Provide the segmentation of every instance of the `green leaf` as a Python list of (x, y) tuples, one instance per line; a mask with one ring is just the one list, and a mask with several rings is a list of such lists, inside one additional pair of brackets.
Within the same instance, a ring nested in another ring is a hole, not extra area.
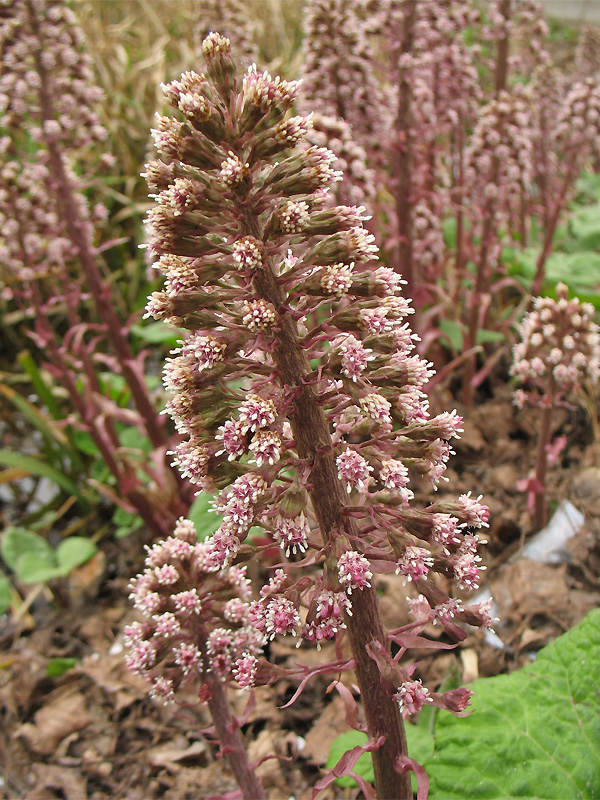
[(144, 521), (136, 514), (130, 513), (119, 507), (117, 507), (112, 517), (112, 521), (116, 526), (114, 533), (116, 539), (124, 538), (142, 527)]
[(600, 247), (600, 205), (597, 205), (585, 207), (579, 210), (570, 220), (570, 231), (572, 235), (578, 241), (576, 242), (578, 250), (593, 250)]
[(434, 755), (426, 764), (431, 782), (430, 798), (441, 800), (487, 799), (570, 800), (600, 798), (600, 694), (598, 682), (598, 665), (600, 661), (600, 608), (589, 614), (579, 625), (540, 651), (535, 662), (512, 674), (474, 681), (473, 713), (464, 720), (440, 712), (436, 726)]
[(209, 503), (213, 498), (209, 493), (200, 492), (196, 497), (189, 510), (187, 516), (194, 524), (200, 541), (203, 541), (215, 532), (221, 523), (222, 518), (214, 512), (209, 511)]
[(95, 543), (91, 540), (83, 537), (72, 536), (62, 541), (56, 550), (56, 557), (61, 576), (66, 576), (74, 569), (89, 561), (96, 554), (98, 549)]
[[(417, 724), (405, 723), (408, 749), (409, 756), (422, 764), (432, 755), (434, 744), (434, 738), (425, 719)], [(326, 765), (327, 770), (333, 768), (345, 752), (358, 745), (364, 745), (368, 739), (367, 735), (361, 731), (352, 730), (338, 736), (332, 743), (329, 756)], [(368, 781), (372, 783), (374, 779), (374, 774), (371, 753), (363, 753), (357, 761), (353, 771)], [(353, 788), (357, 786), (356, 781), (348, 776), (341, 776), (335, 780), (339, 786), (345, 788)], [(416, 792), (417, 784), (415, 776), (411, 772), (414, 792)]]
[(490, 330), (484, 329), (478, 329), (476, 336), (476, 344), (494, 343), (503, 341), (507, 340), (505, 334), (499, 331)]
[(126, 381), (123, 375), (109, 372), (102, 372), (99, 376), (99, 382), (103, 392), (107, 394), (115, 403), (124, 402), (129, 398), (129, 389)]
[(457, 223), (456, 218), (452, 217), (443, 220), (442, 225), (442, 230), (444, 241), (449, 250), (453, 251), (456, 249), (457, 235)]
[(6, 450), (0, 450), (0, 464), (25, 470), (32, 474), (40, 475), (46, 477), (70, 494), (75, 496), (82, 502), (84, 506), (89, 507), (75, 483), (63, 473), (38, 458)]
[[(360, 731), (352, 730), (338, 736), (332, 743), (329, 756), (326, 765), (326, 769), (332, 769), (338, 762), (344, 753), (359, 745), (363, 745), (367, 742), (368, 738), (367, 734)], [(374, 774), (372, 760), (370, 753), (363, 753), (359, 758), (352, 770), (369, 782), (373, 782), (374, 778)], [(347, 775), (336, 778), (336, 784), (344, 788), (356, 787), (357, 785), (354, 779)]]
[(10, 607), (12, 602), (11, 587), (10, 579), (4, 575), (0, 575), (0, 615), (4, 614)]
[(35, 555), (47, 564), (52, 564), (54, 560), (54, 554), (52, 548), (44, 538), (38, 534), (23, 528), (12, 526), (5, 529), (2, 536), (0, 550), (3, 560), (11, 570), (17, 571), (17, 565), (21, 558), (27, 555)]
[(454, 320), (444, 318), (439, 321), (439, 330), (447, 337), (453, 351), (457, 352), (461, 352), (463, 348), (464, 338), (462, 326), (460, 323)]
[(77, 429), (73, 429), (71, 436), (75, 445), (79, 451), (87, 455), (98, 456), (99, 452), (98, 448), (92, 436), (86, 431)]
[(69, 657), (58, 657), (50, 660), (47, 667), (46, 673), (48, 677), (59, 677), (79, 663), (80, 659)]
[(27, 584), (42, 583), (53, 579), (60, 576), (60, 569), (56, 564), (53, 557), (49, 560), (37, 554), (30, 553), (22, 556), (16, 564), (15, 571), (18, 579)]
[(576, 292), (578, 287), (586, 289), (594, 288), (596, 291), (600, 291), (600, 253), (588, 251), (567, 254), (558, 252), (553, 254), (546, 263), (546, 279), (552, 283), (563, 281)]
[(139, 429), (135, 427), (127, 427), (119, 431), (119, 440), (122, 446), (129, 449), (139, 450), (147, 454), (149, 454), (152, 449), (152, 445), (148, 437)]
[(186, 337), (188, 331), (167, 325), (160, 321), (144, 325), (132, 325), (130, 329), (132, 334), (146, 342), (156, 344), (164, 343), (171, 347), (175, 347), (178, 342)]

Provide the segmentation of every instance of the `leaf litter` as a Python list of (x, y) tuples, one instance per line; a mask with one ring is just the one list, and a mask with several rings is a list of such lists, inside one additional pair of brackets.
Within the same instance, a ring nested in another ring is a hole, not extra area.
[[(38, 593), (29, 609), (33, 627), (7, 615), (0, 620), (0, 764), (4, 776), (0, 798), (103, 800), (126, 797), (130, 800), (203, 798), (236, 790), (236, 785), (211, 736), (209, 715), (191, 696), (185, 708), (161, 707), (147, 697), (145, 684), (126, 669), (119, 640), (124, 626), (132, 619), (126, 583), (144, 556), (136, 535), (106, 545), (93, 573), (79, 575), (74, 607), (56, 611), (47, 592)], [(522, 549), (530, 529), (526, 495), (515, 488), (532, 466), (536, 431), (535, 418), (510, 406), (509, 387), (498, 385), (490, 398), (466, 415), (465, 432), (457, 447), (448, 485), (453, 494), (479, 485), (492, 512), (486, 554), (486, 585), (497, 606), (499, 647), (486, 643), (482, 632), (474, 632), (453, 651), (423, 651), (415, 676), (431, 684), (442, 683), (453, 672), (468, 678), (507, 674), (531, 662), (539, 650), (578, 623), (598, 602), (600, 563), (600, 472), (597, 467), (600, 444), (590, 442), (589, 422), (580, 414), (557, 418), (555, 436), (566, 433), (567, 443), (549, 472), (549, 495), (557, 504), (566, 499), (585, 517), (577, 532), (564, 543), (561, 563), (543, 564), (523, 557)], [(281, 711), (298, 687), (290, 680), (257, 690), (254, 707), (249, 710), (244, 728), (253, 759), (275, 754), (258, 768), (270, 798), (309, 798), (335, 738), (347, 729), (345, 704), (336, 690), (327, 691), (334, 677), (316, 673), (295, 702)], [(378, 586), (385, 621), (396, 626), (408, 621), (407, 586), (394, 576), (382, 576)], [(297, 651), (292, 640), (271, 643), (271, 657), (288, 667), (308, 657), (311, 668), (337, 657), (332, 649)], [(330, 785), (320, 794), (323, 800), (361, 797), (360, 790)], [(48, 663), (54, 658), (75, 658), (77, 664), (56, 678), (47, 677)], [(232, 697), (237, 717), (243, 716), (248, 694)], [(428, 625), (423, 635), (431, 639), (444, 636), (438, 628)], [(350, 672), (343, 681), (357, 699)]]

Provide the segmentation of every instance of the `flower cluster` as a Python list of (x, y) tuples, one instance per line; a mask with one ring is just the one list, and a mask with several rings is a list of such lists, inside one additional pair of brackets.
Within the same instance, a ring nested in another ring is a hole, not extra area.
[[(432, 374), (431, 365), (414, 353), (414, 337), (406, 320), (413, 309), (401, 295), (402, 280), (391, 268), (372, 265), (378, 251), (362, 225), (365, 215), (361, 207), (333, 206), (327, 198), (332, 186), (329, 153), (305, 144), (310, 125), (284, 115), (296, 96), (296, 85), (250, 70), (234, 87), (238, 94), (232, 102), (226, 78), (231, 63), (228, 40), (212, 33), (204, 47), (208, 74), (187, 73), (164, 89), (167, 98), (186, 120), (162, 122), (156, 139), (163, 160), (148, 168), (149, 175), (159, 176), (157, 204), (148, 221), (149, 243), (167, 280), (166, 290), (150, 299), (148, 313), (178, 319), (191, 333), (165, 367), (165, 385), (175, 394), (166, 406), (179, 430), (190, 437), (173, 452), (182, 472), (206, 491), (217, 492), (214, 505), (222, 524), (205, 545), (212, 560), (224, 570), (236, 559), (252, 527), (261, 528), (279, 544), (288, 562), (252, 606), (253, 625), (267, 638), (288, 633), (319, 643), (347, 624), (350, 600), (370, 587), (375, 570), (365, 552), (373, 549), (426, 592), (432, 570), (449, 575), (464, 589), (476, 586), (480, 560), (473, 530), (487, 523), (487, 511), (476, 501), (434, 503), (422, 511), (413, 510), (410, 482), (422, 476), (438, 486), (452, 451), (449, 442), (460, 433), (462, 420), (453, 412), (431, 417), (423, 387)], [(323, 575), (294, 577), (294, 558), (322, 546)], [(334, 502), (337, 533), (322, 525), (323, 492)], [(244, 165), (240, 181), (231, 179), (233, 163)], [(329, 440), (333, 462), (318, 453)], [(307, 622), (301, 623), (301, 607), (307, 608)]]
[(573, 85), (565, 98), (557, 120), (555, 133), (556, 145), (572, 170), (572, 163), (578, 163), (582, 165), (592, 152), (597, 152), (600, 144), (600, 86), (593, 79), (589, 78), (584, 81), (578, 81)]
[(254, 39), (253, 19), (244, 0), (195, 0), (192, 9), (193, 16), (192, 21), (193, 26), (194, 42), (199, 53), (202, 43), (207, 35), (212, 31), (218, 30), (230, 39), (236, 52), (247, 61), (251, 63), (258, 61), (258, 48)]
[(600, 31), (597, 25), (587, 23), (583, 26), (580, 32), (575, 57), (575, 64), (578, 71), (583, 78), (590, 77), (596, 77), (600, 71)]
[(207, 671), (224, 680), (233, 679), (243, 688), (253, 682), (260, 646), (260, 638), (252, 624), (250, 610), (251, 587), (244, 568), (232, 567), (222, 569), (205, 543), (199, 543), (194, 526), (189, 520), (180, 519), (171, 537), (159, 542), (148, 549), (144, 571), (132, 581), (132, 600), (144, 619), (127, 626), (124, 633), (128, 666), (151, 683), (151, 695), (164, 702), (172, 700), (179, 689), (187, 683), (198, 683)]
[[(91, 59), (81, 51), (83, 37), (72, 10), (60, 0), (39, 0), (35, 2), (16, 0), (10, 6), (9, 13), (3, 16), (0, 32), (3, 68), (0, 80), (0, 108), (3, 113), (2, 124), (10, 129), (25, 126), (37, 141), (47, 136), (73, 147), (89, 146), (106, 139), (106, 132), (99, 122), (93, 106), (102, 98), (102, 92), (94, 85)], [(42, 129), (31, 125), (32, 120), (43, 121)], [(48, 110), (45, 106), (52, 102), (52, 119), (48, 118)], [(50, 81), (52, 95), (48, 96)]]
[(588, 303), (583, 303), (577, 298), (569, 299), (567, 286), (559, 283), (556, 288), (556, 299), (545, 297), (535, 297), (533, 310), (526, 314), (519, 326), (520, 342), (514, 346), (511, 373), (525, 388), (518, 388), (514, 394), (515, 403), (521, 408), (525, 402), (542, 406), (559, 404), (577, 395), (586, 379), (596, 383), (600, 375), (600, 328), (594, 321), (594, 307)]
[[(363, 206), (334, 205), (333, 191), (341, 178), (332, 152), (309, 141), (311, 120), (289, 114), (298, 94), (298, 85), (250, 68), (244, 76), (237, 74), (227, 38), (213, 32), (204, 42), (205, 73), (189, 72), (163, 89), (175, 114), (160, 118), (154, 135), (161, 159), (148, 165), (147, 176), (157, 203), (147, 219), (148, 245), (166, 279), (164, 290), (150, 297), (148, 314), (175, 322), (190, 331), (165, 368), (165, 385), (173, 394), (166, 407), (178, 430), (189, 438), (174, 450), (175, 462), (200, 488), (214, 495), (213, 509), (221, 518), (216, 532), (196, 551), (221, 577), (255, 553), (279, 547), (280, 559), (246, 613), (261, 644), (282, 635), (319, 647), (347, 628), (356, 660), (374, 669), (369, 650), (373, 623), (382, 631), (374, 582), (378, 571), (401, 573), (427, 599), (432, 617), (455, 633), (461, 622), (486, 626), (489, 617), (480, 609), (459, 606), (432, 578), (440, 572), (465, 591), (476, 587), (481, 567), (476, 530), (487, 525), (487, 508), (469, 495), (414, 508), (414, 486), (423, 480), (439, 486), (463, 421), (454, 411), (431, 416), (424, 387), (433, 373), (431, 364), (415, 353), (415, 337), (407, 321), (413, 309), (401, 293), (404, 282), (393, 268), (377, 264), (378, 249), (363, 223), (369, 218)], [(217, 619), (218, 641), (243, 673), (244, 686), (250, 683), (256, 650), (241, 651), (234, 634)], [(182, 591), (169, 564), (138, 579), (147, 593), (175, 596)], [(390, 692), (363, 687), (364, 703), (387, 704), (395, 727), (399, 712)], [(220, 660), (214, 668), (212, 650), (193, 640), (204, 665), (228, 675)], [(171, 646), (167, 668), (182, 671)]]
[(502, 230), (508, 223), (529, 187), (532, 175), (532, 145), (529, 120), (529, 104), (523, 92), (514, 87), (510, 92), (504, 91), (482, 109), (465, 154), (466, 164), (465, 178), (469, 196), (476, 209), (485, 211), (475, 223), (480, 226), (483, 216), (487, 225), (491, 216), (494, 227)]
[(367, 155), (363, 147), (353, 138), (351, 126), (341, 117), (332, 117), (320, 112), (315, 112), (310, 114), (311, 129), (308, 140), (318, 146), (328, 148), (336, 155), (335, 167), (343, 173), (344, 179), (335, 187), (335, 202), (346, 204), (363, 204), (370, 208), (375, 198), (376, 175), (374, 171), (367, 166)]
[[(95, 108), (103, 93), (94, 85), (90, 59), (82, 50), (83, 37), (71, 8), (57, 0), (45, 0), (34, 3), (16, 0), (4, 14), (0, 23), (0, 50), (2, 54), (0, 73), (0, 152), (2, 156), (2, 169), (0, 173), (0, 222), (3, 231), (2, 252), (2, 277), (10, 284), (30, 281), (32, 277), (62, 274), (75, 255), (74, 246), (66, 234), (55, 192), (56, 177), (51, 170), (46, 146), (50, 143), (68, 152), (93, 147), (106, 139), (106, 131), (101, 125)], [(75, 198), (82, 225), (91, 242), (92, 232), (91, 223), (103, 220), (107, 212), (101, 204), (89, 209), (83, 194), (78, 192)], [(79, 183), (70, 165), (65, 163), (66, 176), (74, 187)], [(101, 158), (105, 165), (111, 161), (108, 155)], [(22, 289), (27, 296), (29, 290), (26, 284)]]
[[(368, 25), (361, 12), (361, 3), (356, 0), (312, 0), (307, 5), (305, 24), (305, 56), (303, 72), (304, 92), (311, 110), (333, 118), (340, 118), (350, 125), (353, 139), (371, 156), (381, 144), (389, 128), (391, 120), (384, 94), (375, 76), (374, 67), (375, 60), (368, 34)], [(337, 153), (336, 147), (331, 148)]]

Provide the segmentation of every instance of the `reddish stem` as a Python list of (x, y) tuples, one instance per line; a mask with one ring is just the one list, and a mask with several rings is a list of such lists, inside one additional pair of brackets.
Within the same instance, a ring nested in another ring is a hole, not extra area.
[[(508, 73), (508, 60), (510, 44), (510, 39), (507, 32), (503, 37), (499, 39), (497, 44), (495, 74), (495, 93), (497, 97), (506, 86)], [(511, 0), (502, 0), (499, 6), (499, 12), (507, 23), (510, 18), (511, 10)]]
[(210, 673), (205, 673), (203, 680), (203, 685), (209, 696), (207, 703), (214, 723), (221, 747), (227, 759), (236, 781), (242, 792), (244, 800), (265, 800), (266, 796), (260, 781), (250, 766), (247, 755), (237, 721), (231, 712), (226, 693), (225, 685), (216, 677)]
[(552, 396), (549, 394), (544, 397), (544, 402), (541, 419), (536, 461), (535, 476), (539, 483), (543, 487), (543, 491), (535, 493), (533, 521), (534, 533), (540, 530), (546, 525), (547, 519), (547, 506), (545, 480), (546, 476), (548, 454), (547, 450), (550, 441), (551, 423), (553, 408)]
[(536, 273), (532, 284), (531, 291), (532, 296), (536, 296), (540, 293), (545, 276), (545, 265), (553, 247), (553, 241), (561, 211), (564, 209), (567, 195), (576, 177), (576, 159), (573, 155), (570, 160), (569, 166), (546, 223), (542, 249), (536, 261)]
[[(164, 421), (157, 413), (132, 352), (121, 323), (113, 307), (110, 288), (104, 282), (96, 262), (96, 254), (87, 234), (87, 222), (82, 219), (73, 187), (67, 175), (61, 151), (57, 140), (46, 134), (42, 125), (43, 136), (48, 152), (48, 162), (55, 184), (57, 202), (68, 236), (77, 250), (79, 262), (94, 300), (99, 317), (106, 326), (106, 331), (122, 369), (123, 376), (130, 389), (136, 406), (142, 418), (148, 435), (155, 448), (165, 446), (168, 438), (164, 428)], [(36, 51), (35, 56), (36, 68), (40, 78), (39, 94), (42, 121), (50, 121), (55, 119), (49, 75), (42, 62), (41, 51)], [(40, 38), (39, 26), (36, 12), (30, 6), (30, 22), (35, 35)]]
[[(294, 396), (295, 411), (289, 418), (299, 458), (312, 464), (310, 497), (320, 527), (325, 550), (331, 553), (336, 536), (344, 532), (352, 539), (360, 536), (355, 521), (343, 515), (346, 500), (336, 470), (332, 440), (324, 411), (313, 389), (304, 379), (311, 371), (310, 364), (300, 343), (295, 323), (289, 315), (282, 317), (273, 356), (282, 386)], [(398, 705), (384, 689), (377, 664), (368, 654), (366, 646), (375, 640), (388, 648), (375, 589), (365, 588), (353, 595), (352, 614), (346, 620), (369, 736), (376, 740), (381, 736), (385, 736), (385, 743), (372, 753), (377, 795), (382, 800), (389, 798), (404, 800), (412, 797), (410, 775), (398, 775), (393, 766), (407, 751), (406, 737)], [(272, 269), (266, 264), (255, 276), (255, 289), (260, 296), (280, 309), (284, 304), (285, 297), (282, 289), (277, 283)], [(244, 209), (246, 218), (246, 232), (260, 239), (260, 231), (254, 217)]]
[[(407, 282), (407, 294), (414, 298), (415, 280), (413, 269), (412, 209), (414, 201), (412, 188), (412, 135), (411, 88), (404, 68), (400, 67), (398, 86), (398, 108), (395, 127), (397, 139), (396, 144), (392, 151), (392, 171), (395, 181), (395, 199), (398, 243), (397, 247), (396, 266)], [(398, 60), (403, 55), (411, 52), (413, 47), (417, 4), (416, 0), (406, 0), (404, 4), (404, 27), (398, 54)]]

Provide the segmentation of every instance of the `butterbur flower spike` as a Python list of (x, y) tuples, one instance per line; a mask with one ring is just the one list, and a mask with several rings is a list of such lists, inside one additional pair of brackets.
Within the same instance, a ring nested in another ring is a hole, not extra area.
[[(203, 616), (207, 598), (198, 587), (198, 602), (188, 594), (198, 583), (184, 578), (179, 560), (156, 564), (135, 583), (136, 602), (151, 609), (151, 648), (138, 642), (140, 669), (155, 671), (164, 661), (167, 631), (179, 649), (170, 651), (156, 691), (174, 689), (199, 671), (250, 687), (262, 668), (257, 646), (281, 635), (296, 637), (301, 646), (321, 646), (344, 632), (350, 640), (368, 733), (380, 746), (373, 751), (378, 796), (411, 798), (410, 780), (393, 766), (407, 752), (397, 694), (403, 677), (390, 689), (380, 678), (385, 658), (375, 659), (372, 652), (389, 652), (375, 589), (376, 572), (399, 570), (434, 609), (451, 598), (435, 587), (428, 573), (438, 571), (467, 587), (476, 586), (479, 562), (473, 530), (487, 524), (487, 508), (469, 496), (414, 510), (411, 482), (422, 476), (437, 486), (452, 452), (448, 442), (460, 433), (462, 420), (453, 411), (431, 418), (423, 388), (433, 371), (414, 351), (414, 338), (406, 321), (412, 307), (401, 294), (403, 280), (392, 268), (377, 265), (378, 247), (363, 225), (368, 215), (363, 207), (335, 206), (330, 192), (338, 180), (331, 153), (306, 141), (310, 123), (289, 115), (300, 86), (254, 70), (236, 74), (227, 38), (212, 32), (203, 45), (207, 74), (186, 74), (163, 89), (175, 116), (161, 119), (156, 139), (162, 160), (147, 170), (157, 202), (147, 221), (148, 244), (166, 275), (166, 290), (151, 297), (147, 313), (187, 328), (191, 333), (166, 366), (165, 384), (174, 394), (167, 406), (178, 430), (190, 437), (175, 453), (175, 459), (200, 489), (215, 495), (214, 508), (223, 518), (217, 531), (191, 554), (186, 575), (199, 577), (220, 597), (219, 581), (233, 588), (231, 573), (239, 574), (240, 600), (247, 602), (246, 582), (236, 565), (263, 551), (249, 531), (259, 529), (279, 547), (282, 560), (247, 611), (252, 629), (261, 639), (237, 642), (246, 627), (243, 606), (225, 605), (199, 642), (167, 595), (182, 595)], [(459, 619), (474, 625), (486, 625), (485, 615), (465, 605)], [(440, 625), (460, 615), (438, 613)]]
[(600, 376), (600, 327), (593, 321), (595, 308), (589, 303), (581, 303), (578, 298), (569, 299), (568, 287), (560, 282), (556, 288), (556, 299), (545, 297), (534, 298), (532, 311), (525, 315), (519, 326), (520, 341), (514, 346), (511, 373), (519, 385), (513, 396), (515, 405), (521, 409), (526, 403), (541, 408), (539, 438), (534, 480), (528, 482), (533, 499), (533, 520), (535, 531), (544, 527), (547, 516), (545, 485), (551, 433), (551, 420), (553, 409), (561, 405), (567, 406), (581, 393), (585, 382), (597, 383)]

